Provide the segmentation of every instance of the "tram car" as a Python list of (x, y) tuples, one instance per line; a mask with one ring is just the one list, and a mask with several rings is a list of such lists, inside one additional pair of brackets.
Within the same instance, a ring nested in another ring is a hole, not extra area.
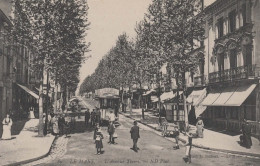
[(119, 102), (119, 91), (118, 89), (110, 88), (105, 88), (101, 89), (95, 90), (95, 98), (99, 103), (98, 110), (99, 108), (100, 114), (100, 118), (101, 124), (103, 124), (109, 122), (110, 120), (115, 122), (115, 125), (118, 125), (118, 120)]

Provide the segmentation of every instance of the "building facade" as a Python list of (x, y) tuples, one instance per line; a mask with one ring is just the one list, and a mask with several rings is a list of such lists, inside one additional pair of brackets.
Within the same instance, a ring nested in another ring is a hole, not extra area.
[(187, 83), (194, 86), (188, 87), (194, 91), (205, 89), (207, 90), (207, 95), (197, 106), (204, 106), (202, 110), (195, 108), (195, 112), (200, 112), (207, 126), (212, 126), (233, 131), (239, 131), (244, 119), (248, 120), (252, 126), (252, 133), (259, 135), (260, 107), (260, 89), (259, 85), (260, 71), (260, 49), (259, 45), (260, 39), (260, 4), (258, 0), (217, 0), (212, 4), (205, 8), (206, 17), (205, 18), (206, 23), (205, 28), (205, 39), (201, 47), (195, 49), (193, 53), (200, 54), (204, 54), (204, 59), (198, 67), (197, 71), (192, 77), (190, 73), (187, 74)]
[[(39, 87), (39, 78), (36, 73), (32, 71), (30, 64), (33, 59), (34, 55), (32, 50), (24, 44), (18, 43), (11, 38), (10, 30), (13, 26), (7, 15), (0, 9), (0, 120), (3, 119), (6, 113), (11, 113), (14, 119), (19, 119), (23, 117), (27, 117), (29, 106), (37, 106), (37, 93), (35, 87)], [(7, 6), (12, 4), (7, 3)]]
[(12, 109), (12, 77), (13, 69), (12, 64), (13, 66), (12, 57), (12, 53), (10, 48), (8, 44), (10, 40), (5, 34), (8, 33), (8, 30), (12, 24), (11, 23), (7, 16), (0, 9), (0, 121), (5, 116), (6, 112), (10, 109)]

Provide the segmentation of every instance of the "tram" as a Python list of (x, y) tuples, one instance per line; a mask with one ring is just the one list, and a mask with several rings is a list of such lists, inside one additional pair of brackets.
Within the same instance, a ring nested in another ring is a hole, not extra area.
[(107, 122), (112, 119), (112, 121), (115, 121), (115, 124), (118, 124), (118, 119), (119, 101), (119, 91), (118, 89), (110, 88), (102, 88), (104, 89), (99, 89), (95, 90), (95, 99), (98, 100), (99, 104), (100, 117), (101, 123), (102, 124), (105, 122)]

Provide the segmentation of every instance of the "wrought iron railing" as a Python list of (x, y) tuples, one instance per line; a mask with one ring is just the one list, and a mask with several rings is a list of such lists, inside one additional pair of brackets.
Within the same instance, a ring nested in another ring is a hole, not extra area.
[(232, 81), (242, 79), (246, 79), (252, 77), (254, 78), (259, 76), (259, 75), (260, 68), (255, 65), (245, 65), (247, 66), (242, 66), (225, 70), (223, 71), (214, 72), (209, 74), (209, 83), (214, 83), (228, 81)]

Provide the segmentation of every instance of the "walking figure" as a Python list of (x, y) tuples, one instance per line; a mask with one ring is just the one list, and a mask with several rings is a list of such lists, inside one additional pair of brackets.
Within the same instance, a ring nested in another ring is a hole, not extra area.
[(103, 140), (103, 135), (100, 128), (99, 128), (96, 133), (96, 137), (95, 142), (97, 151), (97, 155), (100, 155), (101, 154), (101, 150), (103, 147), (102, 138)]
[(133, 148), (132, 149), (136, 152), (137, 152), (139, 148), (137, 146), (138, 139), (140, 138), (139, 129), (139, 127), (137, 125), (137, 121), (134, 121), (134, 125), (131, 129), (130, 131), (131, 135), (131, 139), (133, 139)]
[(186, 146), (185, 153), (185, 157), (183, 157), (183, 160), (187, 163), (191, 163), (191, 155), (192, 141), (192, 136), (193, 138), (192, 133), (188, 133), (187, 137), (188, 135), (188, 140), (186, 141), (185, 148)]

